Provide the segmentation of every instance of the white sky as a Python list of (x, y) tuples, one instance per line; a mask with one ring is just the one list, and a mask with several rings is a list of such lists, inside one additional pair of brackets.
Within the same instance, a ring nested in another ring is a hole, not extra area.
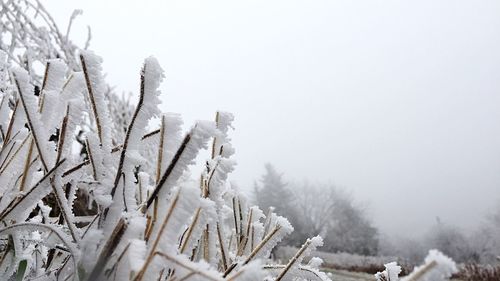
[(331, 182), (353, 191), (355, 197), (368, 203), (370, 213), (382, 231), (395, 234), (419, 234), (439, 216), (442, 221), (469, 228), (477, 225), (483, 216), (500, 198), (500, 1), (427, 0), (411, 1), (384, 0), (304, 1), (284, 0), (218, 1), (165, 0), (161, 1), (66, 1), (44, 0), (45, 5), (64, 29), (73, 9), (82, 8), (85, 14), (76, 21), (72, 36), (82, 43), (86, 34), (85, 25), (91, 25), (93, 34), (91, 48), (103, 57), (109, 82), (119, 90), (137, 93), (139, 70), (143, 59), (153, 53), (165, 69), (167, 77), (162, 86), (164, 111), (180, 112), (189, 126), (197, 119), (211, 119), (218, 108), (236, 114), (235, 130), (232, 135), (237, 152), (238, 167), (232, 177), (243, 187), (250, 187), (263, 172), (264, 162), (271, 162), (291, 180)]

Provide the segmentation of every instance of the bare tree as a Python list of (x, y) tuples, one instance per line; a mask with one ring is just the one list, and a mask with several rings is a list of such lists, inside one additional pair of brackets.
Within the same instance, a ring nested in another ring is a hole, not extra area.
[(366, 255), (373, 255), (377, 254), (378, 246), (378, 231), (372, 224), (361, 207), (357, 205), (350, 194), (331, 185), (327, 184), (312, 184), (304, 181), (304, 183), (291, 185), (291, 189), (295, 197), (294, 204), (294, 212), (289, 212), (287, 215), (294, 224), (295, 228), (294, 235), (290, 236), (290, 244), (296, 244), (303, 239), (312, 235), (320, 235), (324, 237), (325, 241), (325, 246), (321, 249), (333, 252), (345, 252)]
[(478, 255), (481, 263), (485, 263), (492, 264), (500, 262), (500, 201), (499, 203), (494, 211), (487, 215), (482, 225), (471, 237), (471, 243), (473, 248)]
[(292, 211), (292, 205), (294, 197), (284, 181), (281, 173), (277, 172), (273, 165), (267, 163), (265, 166), (265, 174), (261, 177), (260, 183), (255, 183), (254, 190), (255, 188), (255, 200), (263, 210), (267, 210), (272, 207), (276, 213), (281, 215), (293, 212)]
[[(297, 203), (297, 199), (289, 188), (287, 183), (283, 179), (283, 174), (277, 171), (272, 164), (268, 163), (265, 166), (265, 174), (261, 176), (260, 183), (255, 183), (254, 189), (255, 193), (254, 199), (255, 203), (261, 207), (266, 212), (273, 211), (280, 215), (286, 216), (294, 227), (301, 224), (296, 220), (300, 217), (297, 214), (298, 210), (295, 205)], [(296, 246), (300, 246), (307, 237), (304, 240), (304, 235), (297, 230), (283, 240), (285, 244)]]
[(444, 223), (438, 218), (436, 223), (429, 231), (425, 239), (425, 243), (428, 249), (432, 249), (434, 248), (439, 250), (453, 259), (458, 262), (479, 262), (479, 255), (473, 250), (470, 244), (470, 241), (464, 233), (460, 229), (455, 226)]

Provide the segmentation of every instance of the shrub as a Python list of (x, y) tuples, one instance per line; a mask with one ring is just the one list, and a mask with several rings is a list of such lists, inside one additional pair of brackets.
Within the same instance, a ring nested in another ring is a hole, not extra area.
[(460, 271), (457, 277), (458, 277), (462, 280), (467, 281), (493, 281), (500, 280), (500, 266), (473, 264), (466, 264)]
[[(286, 219), (273, 213), (266, 215), (256, 206), (251, 206), (226, 180), (234, 165), (233, 152), (228, 134), (234, 116), (224, 112), (217, 112), (215, 121), (198, 121), (183, 137), (180, 117), (175, 114), (161, 114), (159, 109), (158, 88), (163, 78), (163, 71), (153, 57), (145, 59), (140, 75), (140, 94), (138, 103), (122, 135), (116, 131), (116, 118), (109, 106), (109, 88), (103, 78), (100, 58), (91, 52), (77, 49), (59, 31), (39, 2), (11, 1), (2, 8), (2, 30), (14, 37), (8, 46), (3, 32), (0, 59), (0, 220), (0, 279), (33, 280), (164, 280), (192, 278), (198, 280), (257, 280), (272, 277), (278, 280), (296, 277), (320, 280), (329, 280), (316, 265), (301, 265), (301, 260), (323, 242), (319, 237), (308, 239), (295, 257), (285, 265), (265, 265), (270, 252), (282, 238), (294, 229)], [(200, 150), (208, 149), (210, 141), (211, 157), (205, 163), (205, 168), (200, 176), (190, 177), (189, 170)], [(28, 11), (38, 11), (50, 29), (37, 28)], [(160, 119), (159, 129), (147, 131), (149, 121), (156, 116)], [(46, 64), (43, 74), (38, 76), (33, 65), (34, 60)]]

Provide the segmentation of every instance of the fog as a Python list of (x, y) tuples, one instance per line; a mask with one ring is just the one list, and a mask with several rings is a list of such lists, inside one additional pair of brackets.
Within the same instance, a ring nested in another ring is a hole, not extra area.
[(104, 67), (110, 83), (117, 86), (118, 92), (131, 91), (137, 94), (139, 86), (138, 71), (143, 59), (150, 55), (156, 56), (166, 71), (166, 79), (163, 84), (163, 110), (182, 113), (187, 127), (198, 119), (212, 119), (216, 110), (226, 110), (236, 114), (235, 130), (232, 134), (238, 165), (231, 178), (243, 188), (250, 188), (264, 171), (264, 163), (270, 162), (291, 181), (329, 182), (352, 191), (354, 196), (365, 203), (368, 212), (382, 232), (401, 235), (419, 235), (438, 218), (468, 230), (475, 227), (500, 198), (500, 1), (488, 1), (229, 1), (50, 1), (42, 1), (61, 26), (66, 26), (73, 9), (79, 6), (85, 13), (75, 21), (71, 35), (80, 43), (86, 41), (86, 24), (92, 27), (91, 48), (104, 58)]

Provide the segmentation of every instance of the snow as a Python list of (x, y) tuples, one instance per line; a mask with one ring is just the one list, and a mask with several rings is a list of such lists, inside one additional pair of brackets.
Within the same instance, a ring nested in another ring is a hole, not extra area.
[[(4, 258), (13, 264), (26, 259), (30, 278), (39, 273), (39, 280), (54, 278), (57, 270), (58, 278), (67, 279), (81, 274), (97, 278), (115, 276), (117, 280), (156, 280), (162, 274), (172, 273), (178, 279), (188, 276), (194, 280), (265, 280), (273, 277), (272, 270), (279, 274), (282, 265), (270, 270), (265, 270), (271, 251), (294, 229), (288, 220), (271, 212), (265, 214), (256, 206), (252, 206), (233, 183), (227, 181), (236, 164), (229, 134), (234, 117), (231, 113), (219, 111), (215, 121), (199, 121), (183, 136), (181, 116), (174, 113), (162, 114), (159, 108), (159, 87), (165, 75), (156, 58), (145, 58), (142, 70), (141, 97), (123, 139), (114, 139), (115, 110), (110, 111), (107, 98), (109, 88), (104, 79), (101, 58), (90, 51), (80, 50), (73, 61), (53, 59), (47, 61), (48, 67), (43, 82), (21, 68), (11, 68), (5, 61), (5, 54), (0, 53), (0, 125), (4, 128), (10, 124), (11, 131), (0, 144), (0, 217), (3, 223), (0, 236), (11, 235), (15, 251), (7, 253)], [(312, 259), (308, 265), (301, 265), (302, 260), (324, 243), (319, 236), (307, 240), (304, 251), (290, 265), (286, 278), (296, 277), (329, 280), (319, 269), (321, 259)], [(190, 169), (202, 150), (212, 151), (211, 157), (203, 162), (206, 168), (201, 174), (193, 175)], [(3, 263), (0, 269), (0, 278), (8, 279), (16, 269)], [(162, 117), (159, 133), (148, 124), (154, 117)], [(49, 266), (41, 266), (56, 247), (65, 247), (56, 251)], [(83, 71), (74, 71), (73, 63), (78, 56)], [(34, 95), (34, 85), (44, 84), (39, 97)], [(55, 207), (61, 213), (57, 217), (50, 213)], [(17, 104), (17, 109), (10, 109), (9, 104)], [(10, 70), (13, 81), (6, 78)]]
[(452, 274), (458, 272), (457, 266), (454, 261), (439, 251), (434, 249), (430, 250), (427, 256), (424, 261), (424, 264), (415, 268), (407, 277), (400, 279), (403, 281), (407, 281), (414, 280), (417, 276), (419, 281), (435, 281), (448, 280)]
[(377, 272), (379, 273), (375, 274), (375, 278), (379, 281), (398, 281), (399, 279), (399, 275), (401, 272), (401, 267), (396, 264), (398, 263), (394, 262), (389, 262), (391, 263), (384, 264), (385, 268), (386, 269), (382, 272)]

